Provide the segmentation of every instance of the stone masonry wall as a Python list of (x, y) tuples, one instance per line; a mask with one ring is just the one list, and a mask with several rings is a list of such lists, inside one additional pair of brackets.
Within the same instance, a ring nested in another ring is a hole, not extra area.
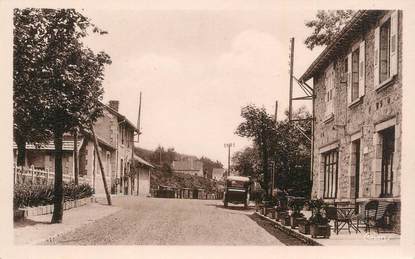
[[(315, 103), (315, 114), (316, 118), (315, 125), (313, 180), (312, 197), (323, 197), (324, 179), (320, 149), (331, 145), (334, 147), (338, 146), (339, 153), (338, 182), (337, 200), (349, 200), (354, 199), (354, 172), (352, 172), (351, 157), (352, 153), (351, 142), (351, 135), (360, 135), (361, 145), (360, 188), (359, 198), (379, 197), (380, 188), (380, 146), (381, 138), (375, 129), (376, 125), (389, 119), (395, 119), (395, 141), (393, 197), (400, 197), (401, 120), (402, 116), (402, 74), (401, 70), (402, 64), (402, 16), (400, 12), (399, 19), (398, 46), (398, 75), (389, 85), (378, 90), (374, 90), (374, 31), (381, 19), (367, 26), (349, 45), (346, 49), (333, 60), (335, 72), (334, 113), (334, 119), (324, 122), (326, 108), (325, 99), (324, 70), (314, 76), (314, 87), (316, 96)], [(362, 39), (365, 40), (365, 94), (360, 102), (348, 108), (347, 101), (347, 90), (346, 83), (340, 82), (341, 68), (341, 63), (355, 44), (359, 43)]]

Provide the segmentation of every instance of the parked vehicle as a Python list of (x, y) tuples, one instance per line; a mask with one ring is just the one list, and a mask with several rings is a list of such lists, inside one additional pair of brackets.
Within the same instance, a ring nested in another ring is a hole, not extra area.
[(248, 207), (250, 192), (251, 181), (250, 178), (241, 176), (228, 176), (225, 181), (225, 186), (223, 202), (224, 202), (224, 206), (227, 207), (228, 203), (237, 204), (244, 204), (245, 209), (246, 208)]

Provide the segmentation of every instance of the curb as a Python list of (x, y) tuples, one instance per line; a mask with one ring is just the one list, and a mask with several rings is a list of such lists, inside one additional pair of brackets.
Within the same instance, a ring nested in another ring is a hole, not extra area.
[(289, 227), (284, 226), (280, 223), (268, 217), (261, 214), (262, 213), (255, 212), (255, 214), (256, 214), (270, 222), (274, 224), (274, 228), (275, 227), (285, 233), (303, 242), (304, 244), (312, 246), (322, 246), (322, 244), (313, 239), (294, 230)]
[[(46, 205), (42, 206), (27, 208), (21, 208), (15, 211), (14, 212), (14, 221), (22, 220), (24, 218), (31, 216), (36, 216), (43, 215), (52, 214), (54, 209), (54, 204), (49, 204), (51, 205)], [(64, 202), (64, 210), (68, 210), (74, 208), (86, 205), (90, 203), (92, 203), (96, 202), (96, 197), (86, 197), (88, 198), (79, 199), (77, 200)]]

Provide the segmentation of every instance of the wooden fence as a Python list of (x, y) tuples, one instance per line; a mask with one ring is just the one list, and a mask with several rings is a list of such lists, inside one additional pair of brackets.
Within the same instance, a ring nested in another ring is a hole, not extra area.
[[(32, 166), (30, 167), (26, 167), (18, 166), (14, 165), (14, 184), (24, 184), (22, 183), (30, 184), (53, 184), (55, 176), (54, 172), (47, 169), (45, 170), (36, 169)], [(69, 182), (74, 180), (74, 175), (70, 174), (65, 174), (64, 172), (63, 177), (63, 182)], [(84, 183), (88, 181), (85, 177), (79, 177), (79, 183)]]

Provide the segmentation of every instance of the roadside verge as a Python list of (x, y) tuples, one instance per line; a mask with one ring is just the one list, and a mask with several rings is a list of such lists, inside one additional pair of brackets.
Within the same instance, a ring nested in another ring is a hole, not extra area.
[(97, 203), (91, 203), (84, 206), (71, 209), (64, 212), (63, 223), (59, 224), (50, 224), (51, 215), (47, 215), (29, 216), (23, 220), (14, 223), (14, 241), (15, 245), (29, 245), (53, 243), (56, 237), (81, 227), (85, 225), (112, 214), (120, 210), (120, 208), (112, 206), (104, 205)]

